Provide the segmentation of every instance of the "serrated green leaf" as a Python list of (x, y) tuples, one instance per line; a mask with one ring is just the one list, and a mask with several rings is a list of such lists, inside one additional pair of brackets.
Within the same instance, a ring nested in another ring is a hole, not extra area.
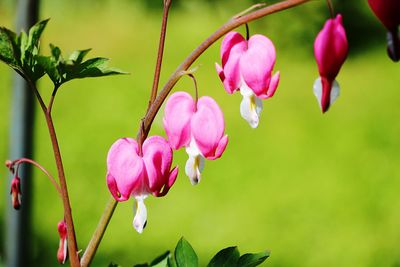
[(109, 59), (105, 58), (92, 58), (78, 65), (73, 65), (67, 69), (66, 74), (66, 80), (69, 80), (78, 78), (99, 77), (120, 74), (126, 74), (118, 69), (110, 68), (108, 67), (108, 63)]
[(50, 19), (45, 19), (47, 20), (43, 20), (37, 23), (30, 28), (28, 36), (28, 41), (27, 46), (28, 50), (32, 51), (39, 46), (39, 41), (42, 34), (49, 20)]
[(0, 27), (0, 60), (2, 61), (11, 67), (15, 69), (17, 69), (22, 70), (21, 65), (19, 61), (20, 56), (20, 52), (18, 42), (18, 38), (16, 34), (8, 29), (3, 27)]
[(189, 242), (187, 241), (182, 237), (178, 243), (175, 249), (175, 259), (178, 267), (198, 267), (198, 258), (195, 252)]
[(239, 251), (237, 247), (230, 247), (223, 249), (216, 254), (211, 260), (207, 267), (229, 267), (236, 266), (237, 263), (239, 259), (240, 255)]
[(238, 261), (237, 267), (252, 267), (257, 266), (264, 262), (270, 255), (270, 252), (268, 251), (264, 251), (266, 252), (256, 253), (257, 254), (248, 253), (241, 256)]
[(69, 58), (69, 60), (73, 62), (75, 64), (80, 64), (83, 60), (86, 55), (92, 50), (90, 49), (87, 49), (83, 50), (77, 50), (72, 53)]

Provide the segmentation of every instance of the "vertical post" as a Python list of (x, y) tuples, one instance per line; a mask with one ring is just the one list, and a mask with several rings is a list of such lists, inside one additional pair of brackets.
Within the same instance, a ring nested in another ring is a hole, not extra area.
[[(31, 231), (30, 221), (31, 213), (31, 196), (32, 192), (31, 165), (25, 164), (20, 167), (19, 174), (21, 179), (22, 203), (20, 210), (16, 211), (12, 208), (10, 197), (8, 198), (7, 213), (7, 218), (5, 246), (6, 254), (6, 266), (15, 267), (29, 266), (31, 239), (30, 241)], [(22, 157), (32, 158), (34, 110), (34, 95), (25, 82), (19, 75), (15, 74), (13, 78), (13, 87), (11, 113), (10, 142), (10, 159), (14, 159)], [(39, 4), (39, 0), (18, 0), (17, 4), (16, 23), (16, 31), (24, 30), (26, 31), (38, 20)], [(10, 175), (7, 190), (9, 190), (12, 178)]]

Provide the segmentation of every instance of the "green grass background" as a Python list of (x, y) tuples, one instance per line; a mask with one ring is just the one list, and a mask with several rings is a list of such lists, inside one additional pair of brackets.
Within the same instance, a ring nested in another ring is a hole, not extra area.
[[(221, 160), (207, 161), (201, 184), (192, 187), (183, 172), (186, 159), (185, 151), (176, 151), (174, 161), (181, 169), (177, 182), (166, 197), (158, 199), (151, 197), (147, 200), (148, 226), (141, 236), (131, 227), (133, 200), (119, 204), (92, 266), (106, 266), (111, 260), (125, 266), (149, 260), (174, 246), (181, 236), (185, 236), (196, 250), (202, 266), (221, 248), (237, 244), (242, 252), (255, 252), (270, 248), (272, 255), (263, 266), (345, 267), (400, 266), (400, 174), (398, 169), (400, 165), (400, 106), (400, 73), (398, 64), (394, 64), (386, 57), (383, 34), (381, 45), (350, 56), (338, 77), (342, 90), (341, 96), (326, 115), (322, 116), (312, 92), (312, 84), (318, 75), (312, 54), (312, 43), (306, 45), (286, 32), (284, 24), (291, 33), (297, 24), (288, 23), (293, 15), (319, 8), (321, 3), (314, 3), (250, 24), (252, 31), (270, 35), (277, 47), (277, 70), (281, 70), (281, 81), (276, 95), (265, 103), (259, 128), (252, 130), (239, 115), (240, 94), (226, 95), (214, 69), (214, 62), (219, 62), (219, 43), (211, 47), (195, 64), (200, 67), (196, 74), (201, 95), (212, 95), (225, 112), (226, 129), (230, 142)], [(132, 75), (75, 81), (62, 87), (55, 102), (54, 116), (68, 181), (79, 246), (84, 249), (110, 196), (105, 182), (106, 154), (111, 144), (120, 137), (134, 137), (145, 110), (152, 82), (160, 21), (160, 13), (146, 11), (134, 3), (112, 1), (88, 4), (60, 1), (44, 1), (40, 17), (51, 19), (42, 41), (44, 53), (48, 53), (47, 43), (52, 42), (69, 53), (76, 49), (93, 48), (91, 55), (110, 56), (112, 65), (127, 71)], [(195, 47), (230, 16), (246, 8), (247, 4), (235, 1), (229, 9), (221, 5), (210, 8), (188, 3), (181, 9), (171, 11), (161, 83)], [(34, 238), (32, 248), (34, 259), (32, 266), (56, 266), (56, 251), (58, 244), (57, 223), (62, 217), (61, 203), (51, 185), (41, 173), (35, 171), (32, 227)], [(7, 160), (12, 72), (2, 63), (0, 70), (0, 162)], [(45, 122), (38, 109), (35, 133), (35, 159), (57, 175)], [(5, 186), (7, 170), (2, 168), (0, 182), (3, 197), (0, 203), (0, 216), (4, 232), (5, 210), (4, 203), (9, 191)], [(0, 24), (13, 29), (13, 8), (0, 8)], [(193, 92), (192, 82), (184, 77), (174, 89)], [(161, 114), (155, 120), (151, 134), (163, 134)], [(49, 81), (42, 81), (39, 89), (46, 99), (51, 92)], [(314, 36), (320, 27), (309, 27)]]

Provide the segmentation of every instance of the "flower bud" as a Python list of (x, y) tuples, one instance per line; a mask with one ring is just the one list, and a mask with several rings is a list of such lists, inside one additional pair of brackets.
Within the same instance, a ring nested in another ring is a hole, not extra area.
[(20, 208), (21, 204), (21, 187), (20, 178), (17, 176), (15, 176), (12, 181), (11, 186), (11, 192), (10, 192), (12, 200), (12, 204), (14, 208), (14, 209), (18, 210)]
[(58, 230), (60, 238), (58, 251), (57, 252), (57, 259), (60, 264), (64, 264), (66, 260), (68, 255), (67, 244), (67, 226), (65, 220), (61, 220), (58, 224)]
[(5, 162), (5, 166), (12, 172), (10, 173), (14, 173), (14, 168), (13, 164), (11, 160), (6, 160)]

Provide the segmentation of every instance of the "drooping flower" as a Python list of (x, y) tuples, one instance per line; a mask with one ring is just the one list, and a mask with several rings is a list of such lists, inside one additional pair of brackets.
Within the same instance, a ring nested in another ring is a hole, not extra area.
[(134, 227), (140, 234), (143, 230), (147, 221), (147, 211), (143, 201), (151, 194), (157, 197), (161, 197), (167, 194), (169, 190), (175, 182), (178, 172), (177, 166), (171, 170), (173, 155), (172, 150), (167, 141), (162, 136), (152, 136), (145, 140), (142, 147), (142, 156), (139, 152), (139, 147), (135, 139), (127, 138), (123, 138), (116, 141), (111, 147), (108, 153), (107, 162), (107, 182), (110, 192), (117, 201), (127, 201), (131, 195), (136, 199), (136, 213), (133, 222)]
[(16, 175), (15, 175), (11, 183), (11, 191), (10, 191), (12, 202), (13, 207), (17, 210), (20, 208), (21, 204), (21, 185), (20, 178)]
[(65, 220), (61, 220), (58, 224), (58, 231), (60, 238), (59, 243), (59, 247), (57, 253), (57, 259), (60, 264), (64, 264), (67, 258), (68, 253), (67, 244), (67, 226)]
[(399, 30), (400, 20), (400, 0), (368, 0), (369, 5), (374, 13), (379, 19), (386, 28), (388, 32), (387, 35), (387, 49), (389, 57), (395, 62), (398, 62), (400, 59), (400, 34)]
[(279, 83), (280, 77), (279, 71), (272, 76), (273, 69), (276, 59), (276, 55), (275, 48), (271, 40), (264, 36), (258, 34), (253, 36), (247, 41), (243, 36), (236, 32), (229, 32), (222, 41), (221, 50), (221, 55), (222, 67), (216, 63), (216, 69), (226, 91), (231, 94), (239, 90), (243, 97), (240, 107), (241, 116), (249, 123), (252, 128), (256, 128), (258, 126), (260, 114), (262, 109), (262, 101), (273, 96)]
[(326, 112), (330, 106), (336, 99), (339, 95), (340, 91), (339, 85), (335, 79), (347, 56), (348, 50), (348, 44), (345, 30), (342, 23), (342, 17), (339, 13), (336, 18), (327, 20), (322, 30), (318, 34), (314, 43), (314, 52), (320, 76), (315, 82), (313, 87), (315, 96), (317, 97), (322, 112)]
[(185, 147), (189, 157), (186, 163), (185, 172), (188, 176), (192, 184), (197, 184), (200, 180), (205, 158), (211, 160), (219, 158), (224, 151), (228, 142), (228, 136), (223, 134), (225, 127), (223, 114), (217, 103), (211, 97), (205, 96), (201, 97), (196, 103), (188, 93), (184, 92), (176, 92), (169, 97), (164, 112), (163, 124), (171, 146), (175, 150)]

